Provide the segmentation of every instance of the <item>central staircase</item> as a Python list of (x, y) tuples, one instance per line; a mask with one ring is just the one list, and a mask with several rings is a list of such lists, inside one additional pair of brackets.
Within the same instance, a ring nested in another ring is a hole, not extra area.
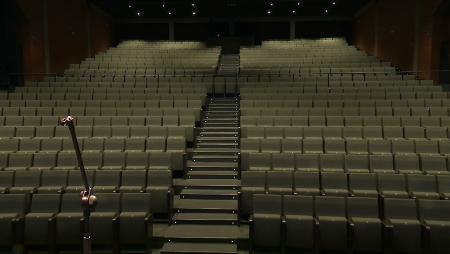
[(240, 62), (240, 58), (239, 54), (223, 54), (222, 56), (221, 54), (220, 62), (217, 71), (217, 75), (220, 76), (234, 76), (238, 75), (239, 71)]
[(204, 253), (227, 254), (238, 253), (238, 243), (240, 232), (238, 213), (239, 208), (238, 199), (238, 192), (240, 187), (239, 164), (239, 97), (225, 97), (223, 98), (210, 98), (202, 117), (201, 126), (198, 130), (193, 149), (189, 150), (186, 161), (186, 171), (184, 179), (180, 179), (175, 184), (177, 194), (174, 198), (174, 214), (170, 224), (165, 233), (165, 242), (161, 250), (160, 254), (177, 253), (199, 254)]

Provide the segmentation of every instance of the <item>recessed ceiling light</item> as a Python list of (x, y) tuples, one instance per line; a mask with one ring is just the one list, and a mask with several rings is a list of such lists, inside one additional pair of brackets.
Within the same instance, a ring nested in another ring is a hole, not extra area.
[(293, 15), (294, 14), (296, 13), (296, 10), (293, 10), (291, 11)]
[(266, 14), (267, 13), (269, 16), (271, 14), (271, 10), (267, 10)]
[(137, 14), (137, 16), (141, 16), (141, 12), (139, 11), (135, 14)]
[(333, 7), (335, 4), (336, 6), (336, 2), (332, 2)]
[(192, 7), (196, 7), (194, 6), (197, 4), (193, 3), (191, 5)]
[(196, 16), (197, 13), (194, 11), (192, 13), (193, 16)]
[(326, 10), (323, 12), (328, 13), (329, 12), (328, 9), (324, 9)]
[(162, 7), (165, 8), (165, 3), (162, 3)]
[(297, 6), (300, 6), (301, 3), (299, 2), (297, 2)]
[(172, 15), (172, 12), (170, 11), (168, 11), (168, 15)]
[(274, 6), (274, 2), (273, 4), (271, 1), (270, 6)]
[(128, 8), (131, 8), (132, 7), (130, 3), (128, 6)]

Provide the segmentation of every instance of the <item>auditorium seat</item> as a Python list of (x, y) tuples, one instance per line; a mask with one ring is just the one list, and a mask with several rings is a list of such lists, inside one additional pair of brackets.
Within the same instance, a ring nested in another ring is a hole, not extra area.
[(277, 248), (281, 245), (281, 226), (282, 204), (282, 196), (278, 195), (262, 194), (255, 194), (253, 197), (253, 209), (251, 221), (252, 230), (251, 228), (252, 239), (253, 243), (256, 248)]
[(345, 251), (348, 247), (347, 219), (346, 214), (346, 199), (341, 197), (315, 196), (315, 209), (317, 221), (317, 241), (321, 251)]
[(40, 246), (49, 249), (54, 248), (54, 241), (55, 237), (53, 229), (54, 225), (54, 217), (59, 211), (60, 208), (61, 194), (33, 194), (31, 201), (30, 209), (25, 216), (24, 225), (24, 244), (27, 246)]
[(352, 239), (352, 250), (358, 252), (371, 252), (378, 253), (382, 251), (383, 245), (383, 238), (382, 223), (379, 214), (378, 198), (352, 197), (347, 199), (347, 207), (350, 230), (349, 234)]
[(266, 191), (266, 171), (241, 171), (241, 198), (242, 206), (241, 210), (244, 215), (250, 214), (253, 210), (253, 198), (254, 194), (264, 194)]
[(419, 219), (415, 200), (409, 199), (384, 199), (384, 215), (388, 232), (390, 232), (389, 239), (392, 251), (399, 253), (420, 253), (422, 246), (422, 232), (421, 223)]
[(15, 244), (19, 243), (22, 238), (18, 233), (22, 230), (20, 225), (23, 225), (24, 216), (28, 209), (28, 201), (29, 197), (25, 194), (0, 194), (0, 228), (3, 230), (0, 230), (0, 246), (3, 248), (11, 248)]

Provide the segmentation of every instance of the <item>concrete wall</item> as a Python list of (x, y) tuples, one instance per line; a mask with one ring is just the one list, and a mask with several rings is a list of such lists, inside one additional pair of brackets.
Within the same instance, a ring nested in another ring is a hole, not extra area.
[(435, 15), (437, 9), (443, 0), (377, 0), (372, 2), (355, 17), (353, 29), (356, 47), (380, 58), (385, 61), (389, 61), (395, 66), (399, 67), (405, 71), (419, 71), (419, 77), (425, 79), (433, 79), (437, 82), (439, 77), (433, 70), (439, 69), (439, 50), (443, 35), (449, 30), (442, 21), (446, 18)]
[(94, 7), (88, 5), (86, 0), (35, 0), (31, 1), (27, 0), (17, 0), (20, 8), (23, 14), (24, 20), (19, 32), (24, 54), (23, 53), (24, 72), (27, 73), (26, 80), (34, 80), (42, 78), (43, 75), (30, 75), (33, 73), (51, 73), (62, 74), (72, 63), (79, 63), (84, 59), (108, 48), (112, 46), (113, 42), (113, 22), (106, 14)]

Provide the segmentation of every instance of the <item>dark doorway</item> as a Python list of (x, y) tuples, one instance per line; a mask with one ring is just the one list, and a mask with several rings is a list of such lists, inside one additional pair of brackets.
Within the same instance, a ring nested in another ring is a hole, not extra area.
[(445, 70), (440, 73), (440, 82), (443, 84), (450, 84), (450, 41), (443, 41), (441, 47), (440, 66), (440, 70)]

